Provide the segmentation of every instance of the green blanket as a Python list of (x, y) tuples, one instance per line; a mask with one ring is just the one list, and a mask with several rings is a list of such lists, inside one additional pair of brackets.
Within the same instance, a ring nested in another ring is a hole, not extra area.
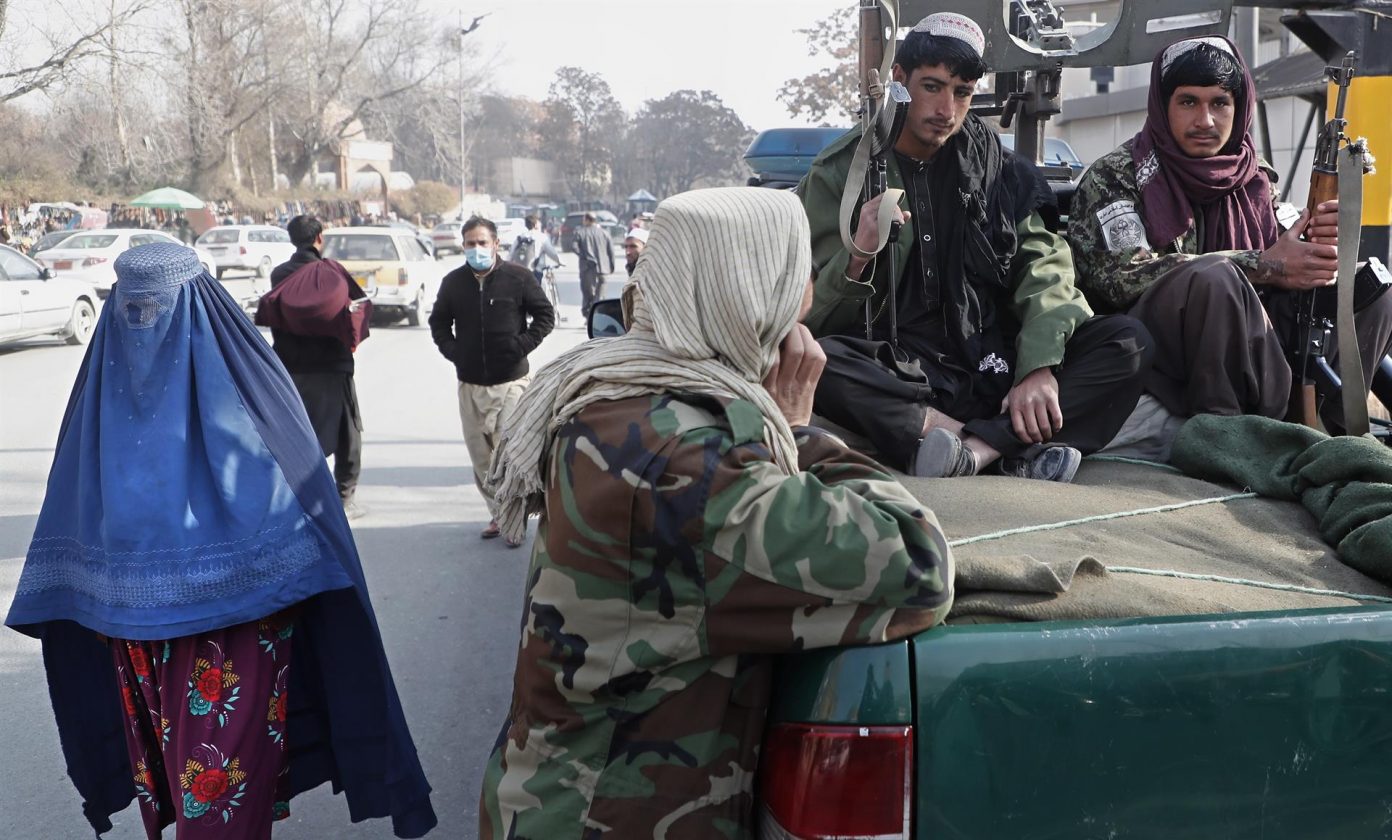
[(1174, 443), (1171, 462), (1194, 477), (1239, 484), (1270, 498), (1300, 502), (1314, 517), (1323, 540), (1336, 548), (1340, 561), (1385, 584), (1392, 584), (1392, 450), (1371, 438), (1332, 437), (1305, 427), (1254, 416), (1228, 417), (1198, 416), (1185, 423)]

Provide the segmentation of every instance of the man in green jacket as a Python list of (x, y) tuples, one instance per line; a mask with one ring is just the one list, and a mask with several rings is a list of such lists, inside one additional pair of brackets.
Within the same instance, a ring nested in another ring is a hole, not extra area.
[[(962, 15), (938, 12), (919, 23), (900, 46), (892, 74), (908, 88), (912, 99), (903, 131), (888, 162), (888, 185), (905, 190), (910, 212), (894, 211), (903, 223), (892, 266), (886, 251), (871, 263), (846, 252), (839, 234), (839, 200), (848, 177), (859, 130), (849, 133), (822, 153), (798, 189), (809, 217), (817, 276), (814, 303), (805, 321), (827, 352), (828, 363), (817, 392), (817, 414), (869, 438), (887, 463), (917, 476), (947, 477), (975, 474), (998, 459), (1004, 475), (1059, 481), (1071, 481), (1083, 454), (1105, 447), (1137, 403), (1149, 361), (1150, 336), (1136, 320), (1123, 316), (1096, 317), (1074, 284), (1074, 260), (1067, 244), (1053, 229), (1058, 219), (1050, 188), (1033, 164), (1003, 148), (997, 135), (969, 110), (976, 82), (987, 71), (981, 27)], [(879, 196), (861, 206), (855, 243), (865, 252), (874, 249)], [(890, 279), (897, 284), (897, 313), (886, 313)], [(865, 339), (865, 299), (871, 298), (873, 339)], [(891, 314), (897, 314), (898, 342), (889, 343)]]

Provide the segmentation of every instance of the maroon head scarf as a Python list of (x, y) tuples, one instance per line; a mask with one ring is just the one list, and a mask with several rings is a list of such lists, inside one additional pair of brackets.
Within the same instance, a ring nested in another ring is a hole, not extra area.
[(267, 326), (297, 335), (330, 337), (338, 339), (352, 351), (368, 336), (372, 304), (344, 267), (336, 261), (325, 259), (305, 264), (260, 299), (254, 322), (260, 326)]
[(1169, 128), (1168, 107), (1162, 92), (1162, 61), (1168, 47), (1153, 59), (1146, 123), (1134, 139), (1132, 153), (1136, 168), (1148, 238), (1154, 247), (1164, 247), (1181, 237), (1193, 223), (1195, 211), (1202, 214), (1204, 238), (1202, 251), (1265, 249), (1274, 244), (1279, 234), (1271, 201), (1271, 185), (1266, 173), (1260, 169), (1251, 130), (1255, 108), (1255, 85), (1245, 62), (1231, 41), (1223, 37), (1243, 74), (1244, 91), (1236, 97), (1233, 133), (1216, 156), (1205, 158), (1189, 157), (1174, 138)]

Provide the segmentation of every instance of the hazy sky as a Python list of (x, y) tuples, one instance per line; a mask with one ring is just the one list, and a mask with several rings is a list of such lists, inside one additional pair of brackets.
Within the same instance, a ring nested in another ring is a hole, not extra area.
[(808, 57), (805, 37), (795, 32), (837, 9), (853, 5), (852, 0), (472, 0), (462, 4), (432, 0), (446, 22), (462, 13), (466, 24), (477, 14), (492, 13), (470, 37), (484, 53), (499, 52), (495, 82), (501, 92), (543, 100), (557, 67), (575, 65), (600, 74), (609, 83), (620, 103), (631, 113), (645, 101), (683, 88), (712, 90), (748, 124), (757, 129), (794, 124), (776, 95), (784, 80), (812, 73), (824, 61)]

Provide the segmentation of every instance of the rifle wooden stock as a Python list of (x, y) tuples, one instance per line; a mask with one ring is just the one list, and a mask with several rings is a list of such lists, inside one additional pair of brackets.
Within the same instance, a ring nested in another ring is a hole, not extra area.
[(1337, 171), (1326, 171), (1321, 167), (1317, 167), (1312, 171), (1307, 210), (1312, 219), (1319, 205), (1327, 201), (1338, 199), (1338, 184)]
[[(1315, 290), (1311, 289), (1300, 293), (1297, 309), (1301, 324), (1298, 335), (1304, 344), (1298, 357), (1300, 369), (1293, 370), (1292, 414), (1298, 422), (1311, 428), (1325, 431), (1319, 415), (1316, 387), (1308, 369), (1313, 357), (1308, 348), (1313, 328)], [(1338, 198), (1338, 186), (1337, 171), (1327, 171), (1324, 167), (1316, 165), (1312, 170), (1307, 209), (1311, 220), (1320, 204)]]

